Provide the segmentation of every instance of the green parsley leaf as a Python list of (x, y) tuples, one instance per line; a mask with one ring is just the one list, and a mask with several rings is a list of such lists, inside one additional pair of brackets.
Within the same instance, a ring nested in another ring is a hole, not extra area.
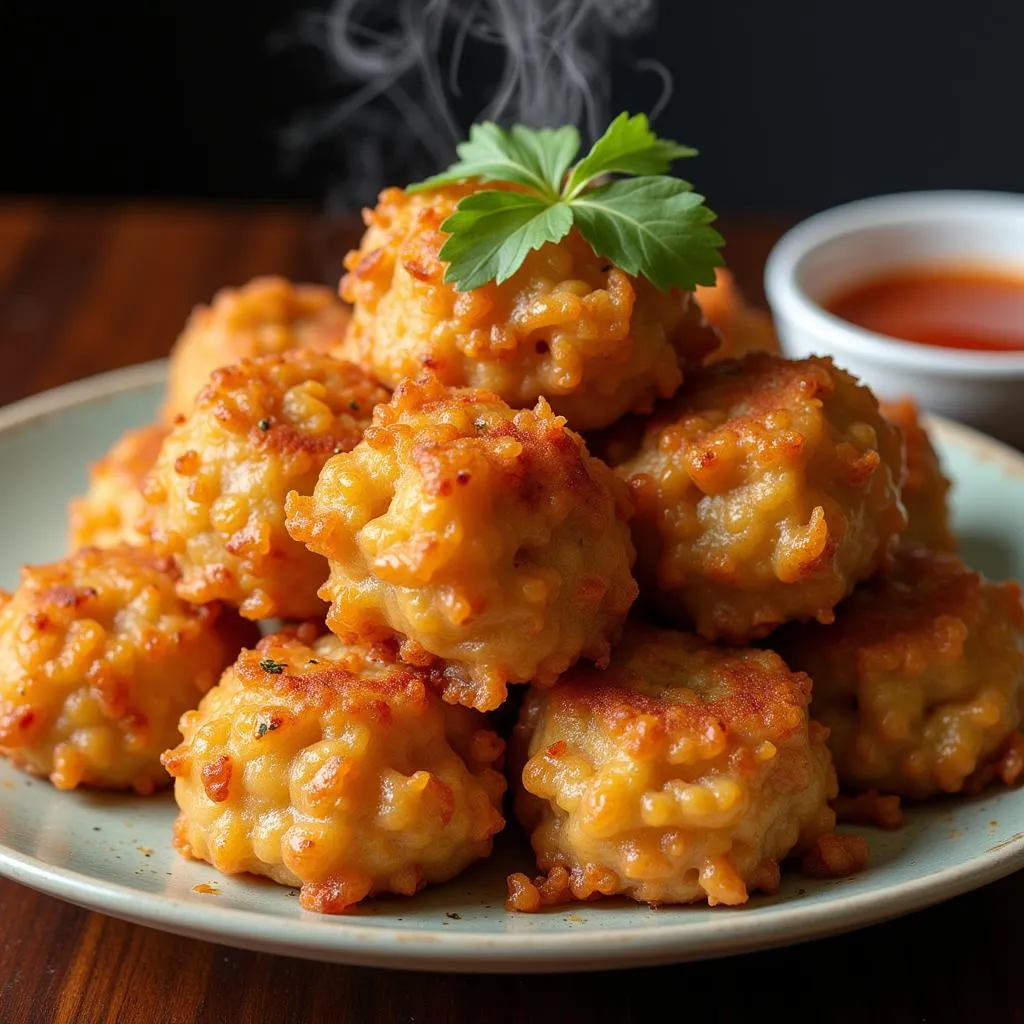
[(556, 129), (545, 128), (534, 130), (516, 124), (510, 131), (518, 152), (539, 168), (555, 197), (560, 194), (566, 174), (579, 149), (580, 139), (578, 131), (572, 126), (566, 126)]
[(270, 658), (264, 658), (259, 661), (259, 667), (265, 672), (271, 674), (281, 674), (286, 667), (285, 663), (276, 661)]
[(550, 242), (560, 241), (572, 228), (573, 214), (564, 203), (550, 205), (541, 197), (522, 192), (484, 191), (471, 194), (460, 202), (455, 212), (441, 224), (441, 230), (448, 233), (449, 237), (440, 251), (440, 257), (448, 263), (444, 279), (462, 291), (475, 289), (492, 280), (502, 283), (520, 267), (528, 252)]
[(574, 199), (593, 179), (606, 174), (658, 175), (666, 173), (675, 159), (697, 156), (697, 150), (666, 140), (659, 139), (651, 129), (646, 115), (640, 114), (630, 117), (624, 112), (618, 115), (587, 155), (575, 166), (565, 189), (565, 198)]
[(557, 200), (565, 173), (579, 148), (579, 134), (573, 126), (554, 129), (529, 130), (517, 125), (509, 133), (491, 121), (471, 126), (469, 139), (455, 147), (460, 160), (445, 171), (422, 182), (408, 187), (407, 191), (414, 192), (476, 178), (486, 181), (502, 181), (521, 185), (552, 201)]
[(673, 287), (691, 290), (697, 285), (712, 285), (715, 280), (714, 269), (723, 263), (718, 248), (724, 240), (710, 225), (715, 217), (688, 183), (671, 177), (645, 176), (615, 182), (586, 192), (573, 202), (574, 219), (582, 234), (599, 255), (607, 257), (629, 274), (643, 276), (663, 291)]
[[(724, 240), (710, 225), (716, 218), (689, 184), (666, 174), (674, 160), (695, 155), (696, 151), (670, 140), (660, 139), (651, 129), (646, 115), (620, 114), (586, 155), (570, 170), (580, 144), (576, 128), (529, 129), (517, 124), (507, 131), (490, 122), (472, 126), (469, 139), (457, 147), (459, 161), (444, 172), (406, 190), (414, 192), (473, 178), (509, 184), (510, 190), (481, 190), (462, 198), (440, 229), (449, 235), (439, 254), (446, 265), (444, 280), (464, 292), (493, 280), (501, 284), (517, 271), (531, 250), (562, 240), (575, 225), (597, 253), (633, 275), (644, 276), (662, 291), (675, 287), (690, 291), (698, 284), (713, 284), (715, 268), (723, 264), (718, 251)], [(596, 179), (610, 175), (631, 176), (595, 187)]]

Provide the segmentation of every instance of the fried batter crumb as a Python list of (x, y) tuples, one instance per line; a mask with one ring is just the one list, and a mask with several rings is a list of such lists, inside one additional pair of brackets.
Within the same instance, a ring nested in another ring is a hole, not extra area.
[(543, 907), (565, 903), (573, 899), (570, 874), (565, 867), (557, 865), (551, 868), (547, 875), (539, 876), (532, 880), (524, 873), (512, 873), (506, 879), (507, 893), (504, 908), (510, 912), (536, 913)]
[(971, 774), (964, 784), (964, 793), (978, 793), (990, 784), (998, 780), (1008, 787), (1016, 785), (1024, 771), (1024, 735), (1016, 731), (1007, 740), (1002, 750), (990, 763), (982, 765)]
[(851, 834), (827, 833), (816, 838), (811, 847), (804, 855), (800, 863), (801, 872), (809, 877), (827, 879), (843, 878), (860, 872), (866, 865), (869, 853), (868, 843), (863, 837)]
[(877, 827), (882, 829), (893, 830), (902, 827), (904, 820), (900, 797), (895, 794), (883, 794), (874, 788), (858, 794), (841, 794), (831, 802), (839, 823)]

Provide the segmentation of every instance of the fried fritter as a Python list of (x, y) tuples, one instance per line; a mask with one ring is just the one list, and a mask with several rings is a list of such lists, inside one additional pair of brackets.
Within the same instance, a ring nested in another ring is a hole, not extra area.
[(330, 288), (311, 284), (294, 284), (281, 277), (257, 277), (240, 288), (224, 288), (215, 295), (211, 304), (196, 306), (172, 349), (169, 362), (167, 394), (162, 414), (164, 422), (172, 423), (177, 416), (189, 414), (197, 393), (205, 386), (213, 370), (256, 356), (281, 353), (296, 348), (310, 348), (325, 351), (337, 346), (343, 338), (351, 313)]
[(900, 429), (904, 443), (905, 463), (901, 491), (902, 500), (907, 512), (908, 525), (901, 537), (901, 544), (922, 545), (937, 551), (956, 551), (957, 541), (950, 527), (947, 497), (951, 485), (943, 473), (939, 459), (927, 433), (920, 421), (918, 409), (910, 398), (898, 401), (882, 402), (880, 407), (883, 415)]
[(719, 344), (716, 335), (707, 327), (690, 295), (678, 291), (662, 294), (645, 279), (630, 276), (597, 255), (575, 229), (562, 241), (528, 253), (521, 268), (505, 282), (462, 293), (443, 281), (445, 266), (438, 253), (448, 236), (439, 227), (465, 195), (485, 186), (471, 183), (413, 195), (392, 187), (382, 192), (376, 209), (366, 212), (367, 229), (359, 249), (347, 254), (340, 295), (353, 304), (353, 318), (341, 354), (368, 368), (388, 387), (429, 367), (447, 385), (475, 387), (493, 391), (515, 408), (530, 407), (543, 395), (576, 431), (606, 426), (628, 411), (649, 412), (655, 399), (671, 396), (680, 384), (686, 364), (695, 364)]
[(390, 396), (355, 366), (308, 348), (275, 355), (265, 355), (214, 371), (191, 412), (168, 436), (143, 491), (147, 506), (145, 525), (159, 551), (174, 557), (182, 573), (177, 592), (187, 600), (199, 603), (216, 599), (238, 607), (247, 619), (321, 617), (326, 609), (316, 592), (327, 576), (327, 563), (290, 538), (285, 529), (284, 499), (290, 489), (311, 490), (324, 463), (335, 453), (349, 450), (360, 440), (375, 405)]
[(716, 270), (716, 282), (714, 286), (698, 286), (695, 292), (695, 299), (706, 320), (715, 328), (721, 339), (721, 346), (710, 355), (712, 361), (743, 356), (750, 352), (761, 351), (779, 355), (780, 347), (771, 316), (767, 311), (749, 305), (740, 291), (731, 272), (721, 267)]
[(860, 581), (887, 564), (895, 538), (907, 522), (898, 492), (903, 456), (898, 432), (881, 416), (874, 395), (824, 357), (793, 361), (758, 352), (695, 371), (671, 405), (647, 424), (639, 450), (616, 468), (629, 483), (636, 506), (633, 528), (642, 593), (658, 613), (680, 624), (691, 624), (706, 638), (740, 642), (764, 636), (784, 621), (809, 618), (831, 622), (835, 605)]
[(174, 594), (175, 566), (147, 549), (122, 545), (106, 549), (84, 548), (64, 560), (49, 565), (25, 567), (14, 594), (0, 593), (0, 749), (18, 766), (47, 777), (61, 790), (81, 785), (148, 793), (170, 782), (158, 759), (168, 745), (176, 742), (178, 717), (200, 700), (243, 645), (257, 639), (256, 629), (216, 603), (192, 608)]
[(826, 731), (807, 717), (811, 683), (805, 675), (791, 672), (773, 652), (715, 647), (690, 635), (631, 623), (605, 671), (577, 665), (549, 690), (529, 690), (513, 739), (514, 767), (525, 761), (515, 802), (516, 814), (529, 833), (544, 879), (538, 885), (519, 875), (509, 878), (509, 909), (534, 910), (542, 903), (617, 894), (652, 903), (742, 904), (753, 890), (775, 891), (779, 882), (779, 863), (789, 855), (815, 851), (815, 842), (835, 826), (828, 799), (836, 794), (835, 777), (825, 742)]
[(84, 546), (109, 547), (120, 543), (143, 544), (145, 539), (137, 528), (144, 506), (141, 490), (143, 479), (152, 467), (169, 428), (163, 425), (149, 425), (126, 431), (104, 456), (90, 467), (88, 488), (85, 495), (72, 501), (69, 510), (69, 549), (73, 551)]
[(534, 410), (512, 411), (496, 394), (470, 389), (448, 389), (430, 375), (401, 383), (389, 404), (379, 406), (361, 444), (326, 463), (311, 497), (289, 494), (287, 527), (293, 537), (330, 561), (331, 574), (319, 594), (333, 602), (326, 622), (347, 643), (363, 637), (400, 642), (403, 659), (418, 664), (447, 660), (445, 699), (489, 711), (505, 699), (507, 682), (550, 683), (580, 656), (604, 663), (638, 589), (630, 571), (635, 554), (629, 537), (627, 489), (541, 399)]
[(829, 742), (841, 784), (854, 791), (876, 790), (916, 798), (975, 789), (998, 775), (1011, 782), (1021, 770), (1021, 727), (1024, 698), (1024, 607), (1017, 582), (989, 582), (950, 554), (901, 547), (894, 568), (866, 584), (839, 606), (834, 625), (793, 625), (773, 636), (770, 642), (792, 666), (813, 677), (813, 714), (832, 730)]
[(164, 756), (164, 763), (175, 778), (175, 795), (180, 811), (175, 827), (175, 843), (184, 855), (206, 860), (224, 873), (253, 872), (300, 889), (300, 903), (307, 910), (338, 914), (376, 892), (412, 895), (428, 884), (446, 881), (492, 850), (492, 838), (505, 824), (499, 810), (506, 783), (500, 770), (505, 746), (478, 712), (445, 704), (432, 688), (429, 672), (387, 660), (381, 651), (343, 645), (332, 635), (315, 643), (306, 629), (264, 638), (254, 650), (246, 650), (196, 709), (182, 717), (183, 742)]

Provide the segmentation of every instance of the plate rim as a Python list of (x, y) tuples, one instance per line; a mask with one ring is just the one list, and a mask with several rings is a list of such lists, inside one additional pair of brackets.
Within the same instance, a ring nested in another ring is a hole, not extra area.
[(154, 386), (164, 382), (169, 360), (162, 358), (98, 373), (45, 390), (0, 407), (0, 433), (36, 420), (113, 394)]
[[(539, 973), (652, 966), (740, 954), (846, 932), (930, 906), (1002, 878), (1024, 866), (1024, 830), (969, 859), (891, 886), (847, 894), (838, 893), (819, 903), (773, 904), (764, 908), (723, 909), (695, 920), (667, 921), (649, 929), (638, 925), (537, 934), (399, 928), (350, 917), (324, 918), (312, 914), (296, 918), (272, 917), (257, 909), (219, 907), (214, 911), (177, 896), (150, 892), (67, 868), (12, 849), (0, 839), (0, 875), (36, 890), (86, 908), (167, 932), (249, 949), (358, 966), (479, 973)], [(45, 391), (0, 408), (0, 435), (31, 422), (110, 395), (159, 385), (165, 377), (168, 360), (162, 359), (104, 372)], [(926, 415), (927, 426), (949, 441), (995, 460), (1002, 469), (1024, 478), (1024, 454), (972, 428), (938, 416)], [(657, 914), (687, 913), (688, 907), (664, 907)], [(600, 902), (576, 907), (600, 914)]]
[[(845, 933), (932, 906), (995, 881), (1018, 870), (1024, 857), (1024, 832), (1019, 832), (979, 856), (894, 886), (834, 897), (817, 904), (773, 904), (767, 907), (720, 908), (694, 922), (683, 920), (648, 928), (633, 926), (541, 934), (491, 933), (407, 929), (361, 923), (358, 918), (330, 917), (273, 918), (257, 910), (219, 906), (214, 913), (180, 897), (148, 892), (48, 863), (0, 844), (0, 875), (65, 901), (121, 919), (181, 935), (248, 949), (348, 965), (468, 973), (537, 973), (617, 969), (688, 962), (759, 951)], [(600, 913), (601, 902), (553, 908), (551, 913), (583, 910)], [(690, 907), (664, 907), (654, 912), (686, 914)]]

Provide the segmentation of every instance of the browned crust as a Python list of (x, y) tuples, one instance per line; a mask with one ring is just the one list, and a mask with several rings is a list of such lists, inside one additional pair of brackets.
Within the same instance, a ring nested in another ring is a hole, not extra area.
[[(360, 440), (375, 407), (388, 400), (389, 394), (357, 366), (314, 350), (296, 349), (282, 353), (258, 356), (215, 370), (196, 400), (196, 409), (208, 408), (224, 429), (246, 436), (259, 452), (267, 454), (293, 454), (301, 450), (322, 457), (338, 451), (348, 451)], [(310, 380), (323, 382), (326, 387), (321, 397), (330, 405), (335, 417), (330, 432), (320, 435), (312, 435), (287, 422), (282, 414), (282, 400), (289, 389)]]
[(716, 332), (706, 324), (689, 294), (676, 290), (662, 294), (641, 278), (632, 277), (595, 252), (577, 230), (528, 254), (522, 267), (509, 279), (461, 293), (444, 280), (446, 265), (440, 254), (448, 236), (440, 227), (464, 196), (478, 190), (518, 186), (471, 181), (414, 195), (394, 188), (381, 191), (376, 208), (363, 211), (367, 230), (359, 248), (347, 254), (339, 293), (354, 306), (353, 320), (341, 350), (369, 367), (390, 386), (427, 368), (451, 386), (491, 384), (513, 405), (531, 405), (541, 394), (580, 428), (604, 426), (626, 411), (649, 413), (656, 399), (672, 396), (682, 380), (685, 367), (700, 361), (720, 343)]
[(163, 421), (169, 424), (191, 408), (195, 397), (215, 369), (252, 357), (305, 347), (323, 351), (338, 345), (344, 337), (351, 313), (331, 289), (321, 285), (294, 283), (278, 276), (261, 276), (253, 279), (240, 287), (227, 287), (218, 291), (209, 305), (201, 304), (194, 308), (171, 352), (167, 397), (162, 414)]

